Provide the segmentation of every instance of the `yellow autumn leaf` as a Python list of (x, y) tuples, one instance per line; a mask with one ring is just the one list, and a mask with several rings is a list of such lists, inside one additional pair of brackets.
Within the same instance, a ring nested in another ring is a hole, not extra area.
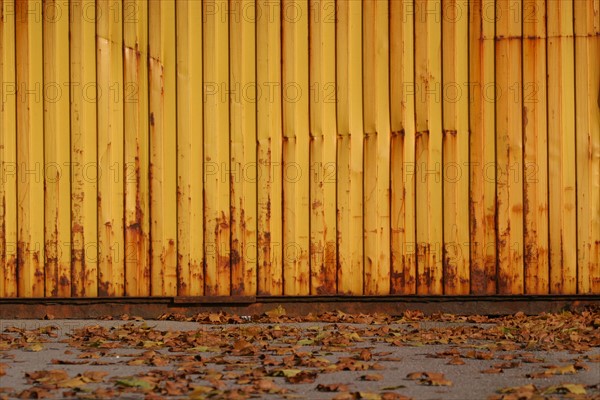
[(27, 351), (34, 352), (38, 352), (44, 349), (44, 346), (40, 343), (32, 343), (32, 344), (26, 347), (25, 350)]

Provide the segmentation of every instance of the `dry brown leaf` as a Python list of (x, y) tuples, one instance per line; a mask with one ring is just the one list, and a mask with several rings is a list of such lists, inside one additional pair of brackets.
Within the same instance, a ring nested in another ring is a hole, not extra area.
[(316, 380), (317, 374), (316, 372), (308, 371), (301, 371), (301, 372), (292, 376), (288, 377), (286, 377), (286, 381), (293, 384), (306, 383), (312, 383)]
[(82, 386), (86, 384), (87, 382), (85, 378), (81, 376), (79, 376), (72, 378), (63, 380), (56, 383), (59, 388), (74, 388)]
[(60, 381), (68, 379), (68, 375), (67, 371), (63, 370), (44, 370), (42, 371), (26, 372), (25, 376), (36, 382), (41, 383), (46, 383), (55, 384)]
[(372, 357), (372, 356), (371, 352), (367, 349), (362, 349), (359, 355), (359, 359), (363, 360), (364, 361), (370, 361)]
[(505, 372), (500, 368), (491, 368), (489, 369), (481, 370), (480, 372), (484, 374), (497, 374)]
[(102, 382), (104, 379), (109, 373), (105, 371), (87, 371), (83, 373), (84, 377), (92, 382)]
[(49, 398), (54, 397), (51, 392), (44, 388), (38, 387), (33, 387), (28, 389), (24, 390), (18, 394), (18, 398), (23, 399), (38, 399)]
[(383, 392), (385, 393), (381, 393), (381, 400), (413, 400), (409, 397), (407, 397), (397, 393), (391, 392)]
[(332, 400), (353, 400), (358, 398), (356, 393), (344, 392), (340, 392), (342, 393), (339, 393), (332, 398)]
[(222, 322), (222, 317), (220, 314), (214, 313), (210, 313), (208, 317), (208, 320), (212, 323), (218, 323)]
[(465, 363), (466, 362), (459, 357), (454, 357), (450, 360), (449, 360), (447, 364), (450, 365), (464, 365)]
[(52, 359), (51, 362), (51, 364), (60, 365), (80, 365), (87, 364), (90, 362), (88, 361), (82, 361), (70, 360), (66, 360)]
[(483, 360), (489, 360), (494, 358), (494, 353), (492, 352), (471, 351), (470, 351), (466, 353), (464, 357), (469, 358)]
[(552, 375), (558, 375), (573, 374), (577, 373), (574, 364), (569, 364), (571, 365), (561, 366), (563, 367), (555, 366), (550, 367), (543, 372), (527, 374), (527, 377), (532, 378), (545, 378)]
[(520, 362), (516, 361), (512, 361), (514, 362), (508, 362), (498, 363), (493, 365), (494, 368), (506, 369), (510, 369), (519, 367), (521, 365)]
[(362, 375), (360, 379), (364, 381), (380, 381), (384, 379), (384, 377), (380, 374), (369, 374), (365, 375)]
[(337, 383), (333, 383), (335, 384), (321, 384), (317, 385), (316, 389), (319, 391), (328, 392), (348, 392), (349, 390), (349, 386), (345, 384)]
[(419, 384), (425, 385), (436, 386), (451, 386), (452, 382), (445, 379), (443, 373), (429, 372), (415, 372), (407, 375), (407, 379), (414, 380), (419, 380)]
[(266, 315), (271, 318), (276, 318), (287, 315), (286, 314), (286, 310), (280, 305), (277, 306), (277, 307), (271, 310), (265, 312)]

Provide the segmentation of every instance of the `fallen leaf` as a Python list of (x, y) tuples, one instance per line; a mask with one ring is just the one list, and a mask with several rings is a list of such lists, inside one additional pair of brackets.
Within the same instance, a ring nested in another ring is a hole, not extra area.
[(42, 343), (33, 343), (23, 349), (26, 351), (33, 352), (38, 352), (44, 349), (44, 347)]
[(209, 321), (213, 323), (220, 323), (221, 321), (221, 315), (216, 313), (210, 313), (208, 319), (209, 317)]
[(586, 395), (587, 392), (584, 386), (585, 385), (577, 384), (564, 383), (564, 384), (549, 387), (542, 392), (543, 395), (550, 394), (567, 394)]
[(407, 379), (413, 380), (430, 379), (436, 379), (436, 380), (445, 378), (443, 373), (429, 372), (414, 372), (407, 375)]
[(378, 374), (368, 374), (367, 375), (363, 375), (360, 379), (364, 381), (380, 381), (384, 379), (384, 378), (382, 375)]
[(92, 382), (102, 382), (104, 379), (109, 373), (105, 371), (87, 371), (83, 373), (83, 376), (88, 379)]
[(493, 368), (506, 369), (510, 369), (518, 367), (521, 365), (520, 362), (514, 361), (512, 362), (508, 362), (498, 363), (493, 365)]
[(560, 367), (556, 366), (557, 367), (551, 367), (542, 372), (536, 373), (527, 374), (526, 376), (530, 378), (543, 378), (554, 375), (558, 375), (573, 374), (578, 373), (574, 365), (570, 364), (565, 366)]
[(381, 393), (381, 400), (411, 400), (411, 398), (409, 397), (404, 396), (400, 394), (391, 392), (383, 392), (385, 393)]
[(447, 364), (450, 365), (464, 365), (465, 363), (466, 362), (459, 357), (454, 357), (450, 360), (449, 360)]
[(367, 349), (362, 349), (359, 355), (359, 358), (364, 361), (370, 361), (372, 357), (372, 356), (371, 352)]
[(466, 358), (470, 358), (482, 360), (489, 360), (494, 358), (494, 353), (492, 352), (468, 351), (465, 355)]
[(382, 388), (381, 390), (387, 391), (390, 390), (395, 390), (405, 388), (407, 387), (404, 385), (398, 385), (396, 386), (390, 386)]
[(273, 373), (273, 376), (283, 376), (287, 378), (292, 377), (302, 372), (302, 370), (300, 369), (280, 369), (282, 370), (278, 370)]
[(503, 373), (503, 370), (500, 368), (492, 368), (488, 369), (482, 370), (480, 372), (484, 374), (496, 374)]
[(378, 393), (364, 392), (357, 392), (358, 394), (358, 399), (373, 400), (381, 400), (381, 395), (377, 394)]
[(80, 376), (64, 380), (57, 382), (57, 386), (60, 388), (74, 388), (82, 386), (86, 384), (87, 383), (84, 377)]
[(407, 375), (407, 379), (414, 380), (419, 380), (419, 384), (423, 385), (438, 386), (452, 386), (452, 382), (450, 380), (446, 380), (443, 373), (427, 372), (415, 372)]
[(50, 392), (46, 389), (39, 387), (35, 387), (24, 390), (18, 394), (18, 398), (25, 399), (38, 399), (54, 397), (51, 392)]
[(60, 381), (65, 380), (69, 378), (67, 371), (63, 370), (44, 370), (42, 371), (28, 372), (24, 375), (32, 380), (38, 383), (44, 383), (55, 384)]
[(271, 318), (275, 318), (286, 315), (286, 310), (280, 305), (277, 306), (277, 307), (271, 310), (265, 312), (266, 315)]
[(133, 377), (129, 377), (131, 378), (123, 378), (116, 381), (116, 384), (119, 385), (127, 387), (135, 387), (140, 388), (145, 390), (149, 390), (153, 389), (156, 385), (146, 380), (141, 379)]
[(70, 360), (66, 360), (52, 359), (51, 362), (51, 364), (60, 365), (80, 365), (87, 364), (90, 362), (88, 361), (82, 361)]
[(345, 384), (335, 383), (333, 384), (321, 384), (317, 385), (316, 390), (324, 392), (345, 392), (349, 391), (349, 387)]
[(301, 371), (301, 372), (290, 377), (286, 377), (286, 381), (293, 384), (306, 383), (312, 383), (316, 380), (317, 374), (316, 372), (308, 371)]
[(343, 392), (336, 395), (331, 399), (334, 400), (353, 400), (358, 398), (358, 394), (357, 393)]
[(531, 384), (522, 386), (514, 387), (507, 387), (497, 390), (497, 392), (502, 394), (515, 393), (530, 393), (528, 392), (534, 393), (537, 389), (535, 385)]

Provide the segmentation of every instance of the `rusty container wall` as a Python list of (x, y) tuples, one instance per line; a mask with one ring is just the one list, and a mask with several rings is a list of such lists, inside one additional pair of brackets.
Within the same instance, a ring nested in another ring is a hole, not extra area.
[(162, 0), (0, 0), (0, 298), (21, 297), (276, 296), (489, 295), (600, 294), (600, 0), (278, 0)]

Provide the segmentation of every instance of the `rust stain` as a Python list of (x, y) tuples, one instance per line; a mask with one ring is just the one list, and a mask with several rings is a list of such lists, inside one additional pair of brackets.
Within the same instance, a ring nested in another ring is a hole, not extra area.
[[(231, 262), (232, 268), (234, 268), (238, 266), (241, 262), (241, 258), (238, 251), (235, 249), (233, 249), (232, 248), (230, 258), (231, 256)], [(237, 240), (234, 241), (237, 242)]]
[(390, 272), (391, 288), (391, 294), (397, 294), (402, 293), (402, 289), (404, 288), (404, 276), (403, 271), (399, 271), (394, 269)]
[(231, 274), (230, 254), (226, 252), (224, 254), (221, 244), (230, 241), (229, 228), (229, 221), (224, 212), (221, 210), (221, 215), (216, 219), (215, 230), (215, 243), (217, 251), (216, 255), (217, 269), (216, 285), (213, 289), (218, 293), (221, 286), (224, 281), (230, 282)]
[(457, 268), (456, 264), (452, 262), (452, 257), (448, 249), (448, 247), (444, 242), (442, 249), (443, 270), (444, 282), (446, 288), (452, 290), (457, 288), (457, 283), (458, 279)]
[(337, 259), (336, 242), (327, 242), (325, 248), (324, 272), (325, 276), (324, 283), (325, 281), (325, 288), (328, 294), (332, 294), (336, 292), (336, 271)]
[[(8, 278), (16, 284), (10, 287), (5, 286), (5, 297), (17, 297), (17, 287), (16, 283), (17, 271), (17, 258), (13, 256), (5, 257), (5, 280)], [(12, 289), (14, 290), (10, 291), (11, 287)]]
[(204, 266), (203, 262), (190, 261), (190, 269), (195, 272), (191, 273), (191, 278), (195, 280), (202, 281), (204, 280), (203, 270), (203, 266)]
[(63, 274), (63, 275), (60, 276), (59, 281), (59, 285), (63, 287), (70, 287), (70, 281), (69, 277)]
[(136, 221), (125, 228), (125, 242), (126, 249), (134, 248), (132, 252), (126, 251), (125, 257), (126, 268), (133, 267), (137, 272), (135, 279), (137, 293), (142, 293), (147, 292), (146, 287), (140, 287), (141, 280), (148, 278), (150, 274), (148, 265), (144, 260), (146, 253), (144, 249), (144, 235), (141, 224), (143, 217), (139, 201), (139, 189), (136, 195)]
[(73, 223), (72, 228), (72, 232), (75, 233), (83, 233), (84, 229), (83, 230), (83, 226), (78, 223)]
[(108, 297), (110, 296), (111, 286), (110, 282), (104, 280), (103, 278), (104, 278), (102, 273), (99, 274), (98, 289), (98, 296), (101, 297)]
[(243, 295), (245, 292), (245, 285), (243, 281), (239, 281), (233, 286), (231, 291), (232, 295)]

